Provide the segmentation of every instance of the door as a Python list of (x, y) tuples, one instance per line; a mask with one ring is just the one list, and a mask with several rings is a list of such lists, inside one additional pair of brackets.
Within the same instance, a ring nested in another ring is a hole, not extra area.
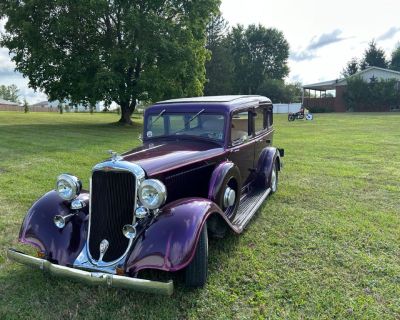
[(254, 109), (253, 115), (255, 139), (254, 158), (254, 168), (257, 168), (258, 160), (263, 149), (267, 147), (272, 145), (273, 135), (273, 129), (272, 125), (273, 121), (273, 109), (272, 105), (260, 105)]
[(248, 110), (237, 112), (232, 115), (231, 123), (230, 152), (228, 159), (237, 165), (240, 171), (242, 188), (250, 182), (252, 177), (251, 173), (254, 172), (254, 138), (251, 127), (252, 112)]

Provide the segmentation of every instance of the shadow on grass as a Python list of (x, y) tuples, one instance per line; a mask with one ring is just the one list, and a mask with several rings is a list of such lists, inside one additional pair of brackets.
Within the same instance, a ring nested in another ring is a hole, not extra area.
[[(36, 269), (32, 269), (25, 266), (19, 266), (15, 268), (8, 268), (15, 262), (7, 262), (5, 266), (8, 270), (2, 274), (2, 285), (0, 289), (0, 318), (8, 317), (51, 318), (65, 317), (70, 318), (80, 317), (91, 318), (113, 318), (117, 316), (132, 316), (132, 311), (138, 318), (155, 319), (177, 319), (186, 318), (192, 308), (196, 308), (196, 303), (207, 290), (206, 288), (195, 289), (185, 288), (183, 278), (183, 271), (172, 273), (161, 272), (152, 270), (140, 272), (139, 276), (150, 280), (166, 281), (170, 279), (174, 281), (174, 293), (170, 298), (154, 294), (149, 294), (128, 290), (90, 286), (77, 282), (58, 278)], [(218, 267), (227, 263), (227, 253), (235, 254), (239, 243), (239, 236), (229, 232), (224, 239), (210, 239), (210, 255), (209, 274), (218, 273)]]

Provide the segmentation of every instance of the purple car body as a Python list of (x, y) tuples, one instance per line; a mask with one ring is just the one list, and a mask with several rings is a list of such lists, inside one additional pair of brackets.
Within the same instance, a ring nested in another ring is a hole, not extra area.
[[(9, 257), (20, 262), (46, 268), (53, 273), (71, 278), (77, 277), (72, 272), (81, 272), (79, 277), (89, 283), (106, 283), (113, 286), (168, 294), (172, 293), (172, 283), (168, 281), (168, 289), (162, 283), (137, 279), (139, 270), (154, 269), (172, 272), (184, 269), (197, 268), (196, 256), (200, 254), (206, 257), (207, 252), (199, 253), (200, 241), (204, 241), (204, 229), (216, 236), (222, 236), (228, 228), (240, 234), (266, 197), (277, 189), (278, 173), (282, 166), (283, 150), (272, 147), (274, 129), (271, 100), (260, 96), (219, 96), (171, 100), (158, 103), (146, 110), (144, 118), (143, 145), (120, 156), (114, 154), (112, 158), (94, 167), (89, 191), (82, 190), (72, 199), (66, 200), (61, 197), (59, 190), (50, 191), (37, 201), (28, 212), (21, 227), (19, 241), (36, 246), (40, 259), (33, 260), (16, 250), (9, 249)], [(63, 225), (56, 225), (56, 217), (61, 218)], [(156, 208), (152, 208), (153, 202), (161, 201)]]

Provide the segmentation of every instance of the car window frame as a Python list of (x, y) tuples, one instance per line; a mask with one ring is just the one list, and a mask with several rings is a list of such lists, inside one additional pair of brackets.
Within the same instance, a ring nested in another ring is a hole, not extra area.
[[(174, 138), (174, 139), (178, 137), (186, 139), (191, 138), (210, 141), (216, 143), (220, 145), (225, 145), (226, 138), (226, 129), (229, 117), (223, 112), (204, 111), (204, 115), (211, 115), (222, 116), (224, 119), (224, 123), (222, 131), (223, 136), (221, 140), (220, 140), (192, 135), (171, 135), (170, 132), (171, 128), (170, 127), (170, 115), (178, 115), (187, 116), (183, 114), (186, 113), (195, 115), (198, 111), (187, 110), (178, 111), (166, 112), (166, 116), (162, 116), (164, 128), (164, 132), (168, 132), (168, 134), (161, 135), (149, 137), (145, 134), (148, 130), (148, 118), (151, 116), (157, 115), (157, 113), (151, 113), (146, 116), (144, 125), (143, 129), (143, 133), (144, 141), (148, 141), (156, 139), (163, 139)], [(191, 124), (188, 124), (189, 129)], [(201, 124), (201, 121), (198, 123)]]
[[(247, 107), (235, 110), (230, 114), (229, 138), (229, 144), (228, 142), (229, 147), (235, 147), (251, 142), (251, 140), (255, 138), (253, 123), (253, 112), (254, 106), (249, 106)], [(247, 139), (242, 141), (237, 141), (239, 142), (235, 143), (232, 141), (232, 130), (233, 118), (235, 114), (244, 113), (242, 112), (247, 112), (248, 114), (248, 123), (247, 121), (248, 127), (248, 135)]]

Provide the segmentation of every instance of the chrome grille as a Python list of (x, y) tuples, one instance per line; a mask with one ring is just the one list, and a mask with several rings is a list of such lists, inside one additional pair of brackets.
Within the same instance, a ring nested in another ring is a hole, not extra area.
[(103, 171), (94, 171), (92, 177), (90, 226), (88, 246), (92, 258), (98, 260), (100, 255), (99, 248), (101, 241), (105, 238), (109, 243), (109, 247), (104, 256), (103, 261), (108, 262), (116, 260), (122, 256), (127, 249), (129, 241), (122, 233), (122, 229), (125, 224), (132, 224), (136, 199), (136, 178), (134, 174), (128, 171)]

